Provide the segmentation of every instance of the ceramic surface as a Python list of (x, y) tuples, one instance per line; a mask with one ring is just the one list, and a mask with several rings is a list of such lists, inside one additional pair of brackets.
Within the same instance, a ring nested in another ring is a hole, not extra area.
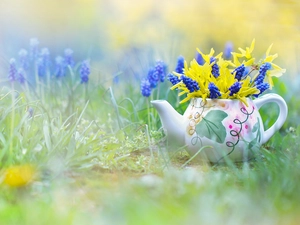
[[(169, 142), (175, 144), (180, 147), (185, 145), (188, 152), (192, 155), (196, 154), (198, 159), (206, 161), (219, 162), (229, 159), (236, 161), (243, 161), (252, 158), (259, 149), (261, 145), (267, 141), (283, 124), (287, 116), (287, 107), (285, 102), (279, 95), (273, 94), (268, 94), (255, 100), (247, 99), (247, 105), (238, 100), (220, 99), (208, 99), (204, 101), (200, 98), (196, 98), (192, 99), (183, 116), (179, 115), (166, 101), (152, 101), (152, 103), (157, 110), (161, 118), (163, 127), (166, 131)], [(279, 114), (277, 120), (270, 128), (265, 131), (261, 117), (259, 113), (259, 108), (270, 102), (276, 103), (279, 107)]]

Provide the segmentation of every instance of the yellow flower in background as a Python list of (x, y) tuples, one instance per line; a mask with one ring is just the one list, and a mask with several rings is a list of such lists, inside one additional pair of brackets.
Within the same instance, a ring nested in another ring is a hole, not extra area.
[(3, 183), (11, 187), (19, 187), (24, 186), (31, 182), (34, 179), (36, 172), (35, 168), (31, 165), (27, 165), (22, 165), (14, 166), (7, 168), (4, 172), (4, 174)]
[(282, 74), (286, 72), (286, 69), (283, 69), (277, 65), (273, 63), (273, 60), (278, 57), (278, 54), (270, 55), (270, 51), (273, 45), (272, 43), (268, 49), (267, 48), (265, 59), (264, 58), (263, 63), (270, 63), (271, 65), (271, 69), (266, 72), (266, 77), (267, 75), (268, 83), (270, 84), (270, 88), (271, 90), (274, 85), (272, 78), (273, 77), (278, 77), (282, 76)]

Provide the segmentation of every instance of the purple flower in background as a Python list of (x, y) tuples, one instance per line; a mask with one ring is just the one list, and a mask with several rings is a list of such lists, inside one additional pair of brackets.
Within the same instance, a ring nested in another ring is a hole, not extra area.
[(17, 78), (17, 72), (16, 63), (14, 58), (11, 58), (9, 62), (9, 68), (8, 77), (11, 82), (15, 81)]
[(114, 76), (113, 79), (113, 83), (118, 84), (120, 80), (120, 78), (117, 74), (117, 76)]
[(153, 88), (155, 88), (157, 86), (159, 79), (158, 72), (157, 74), (153, 68), (150, 68), (148, 72), (147, 78), (150, 83), (150, 87)]
[(184, 64), (184, 57), (183, 56), (179, 56), (177, 60), (177, 64), (175, 70), (175, 72), (182, 74), (183, 74)]
[(75, 64), (73, 57), (73, 50), (68, 48), (64, 50), (65, 60), (67, 66), (73, 67)]
[(42, 48), (40, 52), (40, 57), (44, 59), (42, 60), (46, 61), (44, 62), (49, 61), (50, 53), (50, 52), (48, 48)]
[(39, 58), (37, 61), (37, 70), (38, 76), (42, 77), (46, 75), (46, 67), (42, 58)]
[(141, 94), (145, 97), (149, 97), (151, 94), (151, 88), (150, 83), (148, 79), (145, 79), (141, 81)]
[(60, 56), (57, 56), (55, 59), (56, 67), (55, 76), (58, 77), (62, 77), (66, 75), (66, 66), (64, 58)]
[(27, 109), (28, 115), (30, 118), (33, 117), (34, 113), (34, 109), (31, 107), (30, 107)]
[(228, 60), (231, 59), (232, 56), (231, 53), (233, 50), (233, 46), (232, 42), (228, 42), (225, 44), (224, 53), (223, 51), (224, 55), (223, 53), (224, 58)]
[(157, 60), (154, 70), (154, 74), (155, 72), (157, 77), (158, 75), (158, 77), (160, 81), (160, 82), (164, 82), (166, 75), (166, 66), (164, 62), (160, 60), (158, 62)]
[(31, 59), (36, 59), (38, 55), (38, 52), (39, 42), (37, 38), (31, 38), (30, 41), (30, 55)]
[(24, 84), (26, 80), (25, 77), (25, 70), (23, 68), (19, 68), (17, 73), (17, 77), (18, 81), (22, 84)]
[(46, 75), (48, 67), (49, 67), (50, 59), (50, 53), (48, 48), (43, 48), (40, 53), (40, 56), (37, 61), (37, 65), (38, 75), (42, 77)]
[(200, 65), (204, 65), (204, 63), (205, 63), (203, 58), (202, 55), (198, 52), (196, 52), (196, 54), (195, 58), (198, 64)]
[(20, 67), (24, 69), (24, 70), (28, 69), (28, 54), (27, 50), (23, 49), (21, 49), (18, 54), (19, 56)]
[(89, 79), (90, 69), (90, 67), (89, 60), (86, 60), (82, 62), (80, 69), (80, 73), (81, 83), (87, 83)]

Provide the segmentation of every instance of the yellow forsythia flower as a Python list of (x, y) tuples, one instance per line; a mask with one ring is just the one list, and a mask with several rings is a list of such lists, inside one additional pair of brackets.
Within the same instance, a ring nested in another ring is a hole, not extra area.
[(256, 63), (253, 54), (255, 44), (255, 40), (254, 38), (250, 46), (245, 48), (246, 49), (238, 48), (241, 53), (231, 52), (233, 60), (227, 60), (222, 57), (222, 52), (215, 56), (214, 57), (215, 50), (211, 49), (209, 54), (204, 54), (198, 48), (197, 50), (202, 59), (196, 58), (191, 61), (189, 65), (185, 60), (183, 68), (182, 63), (183, 57), (179, 58), (176, 69), (168, 78), (173, 85), (171, 89), (177, 89), (181, 91), (177, 94), (180, 96), (187, 95), (180, 103), (188, 102), (191, 98), (201, 98), (205, 101), (206, 98), (217, 99), (238, 99), (247, 104), (246, 98), (256, 98), (268, 89), (271, 89), (273, 85), (272, 77), (280, 77), (286, 70), (273, 63), (273, 60), (277, 58), (278, 54), (270, 55), (271, 45), (267, 50), (265, 58), (257, 62)]

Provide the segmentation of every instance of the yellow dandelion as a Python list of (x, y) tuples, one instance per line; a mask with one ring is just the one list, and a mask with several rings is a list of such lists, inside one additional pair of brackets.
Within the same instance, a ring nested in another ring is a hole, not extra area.
[(19, 187), (24, 186), (31, 182), (33, 179), (36, 173), (36, 172), (35, 168), (31, 165), (27, 165), (12, 166), (12, 167), (6, 169), (4, 173), (4, 176), (3, 183), (9, 186), (14, 187)]

